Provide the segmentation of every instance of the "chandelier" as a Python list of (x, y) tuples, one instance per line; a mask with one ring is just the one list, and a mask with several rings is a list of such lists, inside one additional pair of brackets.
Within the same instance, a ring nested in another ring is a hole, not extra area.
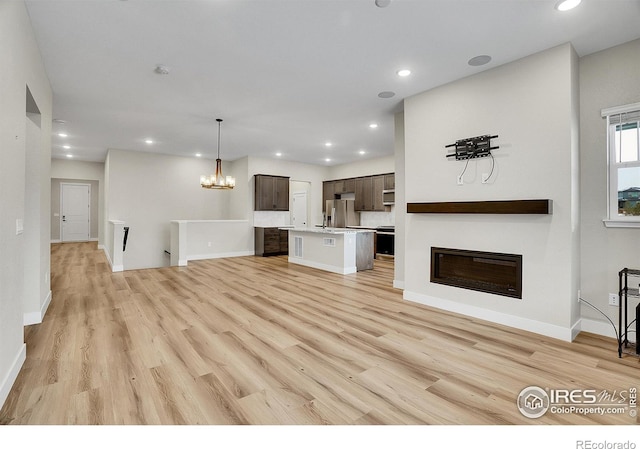
[(231, 176), (224, 177), (222, 171), (222, 162), (220, 158), (220, 132), (222, 119), (215, 119), (218, 123), (218, 131), (217, 154), (215, 174), (208, 176), (204, 175), (200, 177), (200, 181), (201, 187), (209, 189), (233, 189), (235, 186), (235, 179)]

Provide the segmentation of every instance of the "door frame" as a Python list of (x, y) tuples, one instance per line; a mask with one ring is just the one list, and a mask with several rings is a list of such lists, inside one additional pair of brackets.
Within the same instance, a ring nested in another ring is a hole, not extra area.
[(60, 182), (60, 215), (59, 219), (60, 225), (60, 242), (63, 243), (66, 241), (63, 238), (63, 223), (64, 195), (64, 185), (71, 185), (88, 186), (88, 228), (87, 241), (91, 241), (91, 183), (73, 182)]

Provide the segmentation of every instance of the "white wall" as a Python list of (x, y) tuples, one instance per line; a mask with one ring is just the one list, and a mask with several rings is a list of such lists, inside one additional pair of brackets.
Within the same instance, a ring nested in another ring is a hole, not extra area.
[(104, 200), (101, 205), (102, 220), (100, 226), (103, 231), (103, 242), (102, 247), (110, 261), (112, 262), (112, 257), (113, 253), (112, 250), (114, 243), (109, 220), (109, 199), (110, 183), (109, 181), (111, 176), (110, 165), (110, 157), (108, 152), (104, 164), (104, 186), (103, 190), (104, 194)]
[[(209, 160), (118, 150), (109, 150), (106, 163), (105, 182), (107, 186), (106, 205), (108, 213), (104, 220), (123, 220), (130, 229), (124, 260), (124, 270), (168, 266), (170, 262), (169, 256), (163, 252), (170, 249), (170, 221), (175, 220), (202, 220), (229, 219), (228, 198), (233, 191), (226, 191), (202, 189), (199, 182), (201, 175), (210, 173), (216, 164)], [(225, 174), (232, 174), (224, 163)]]
[[(579, 230), (576, 182), (572, 177), (577, 174), (576, 111), (576, 60), (574, 50), (567, 44), (432, 90), (405, 100), (405, 142), (406, 202), (455, 201), (548, 198), (553, 200), (553, 214), (514, 216), (406, 214), (405, 297), (414, 300), (568, 340), (572, 338), (573, 310), (577, 307), (578, 249), (576, 234)], [(518, 254), (523, 255), (523, 296), (521, 300), (429, 283), (430, 250), (432, 246)], [(465, 175), (465, 185), (459, 186), (456, 181), (465, 163), (447, 158), (445, 146), (459, 139), (488, 133), (500, 135), (494, 142), (501, 148), (494, 151), (496, 167), (489, 183), (480, 184), (481, 173), (490, 171), (491, 160), (487, 158), (470, 162)]]
[(395, 194), (394, 219), (395, 225), (394, 246), (394, 287), (399, 288), (404, 288), (405, 254), (405, 221), (406, 217), (405, 186), (405, 153), (404, 120), (404, 112), (396, 114), (394, 120), (395, 127), (394, 140), (395, 166)]
[[(92, 181), (92, 221), (94, 213), (96, 214), (96, 226), (94, 230), (94, 222), (91, 223), (91, 238), (98, 238), (98, 245), (104, 245), (105, 241), (105, 230), (104, 211), (105, 193), (104, 182), (105, 164), (96, 162), (75, 161), (66, 159), (51, 159), (51, 179), (79, 181)], [(60, 211), (55, 209), (55, 204), (59, 205), (59, 189), (52, 188), (52, 209), (51, 213), (52, 227), (51, 239), (56, 240), (60, 239), (59, 227), (54, 221), (59, 219), (59, 217), (54, 217), (52, 213)], [(93, 183), (94, 181), (98, 188), (97, 192), (93, 190)], [(93, 198), (93, 193), (97, 193), (97, 198)]]
[(181, 220), (171, 222), (171, 264), (185, 266), (189, 260), (196, 260), (254, 255), (254, 230), (247, 220), (205, 220), (189, 221)]
[(389, 156), (373, 159), (369, 159), (351, 163), (328, 167), (327, 180), (340, 179), (389, 173), (394, 173), (396, 170), (396, 163), (394, 154)]
[[(581, 251), (581, 291), (584, 298), (602, 310), (616, 323), (618, 309), (608, 305), (608, 292), (616, 293), (618, 289), (618, 271), (625, 267), (640, 268), (640, 229), (624, 229), (606, 228), (602, 221), (607, 215), (607, 178), (606, 127), (605, 120), (601, 118), (601, 110), (608, 107), (640, 102), (640, 39), (581, 58), (580, 63), (580, 111), (581, 129), (580, 133), (581, 147), (580, 163), (581, 175), (581, 218), (582, 228)], [(604, 317), (586, 306), (582, 306), (582, 329), (607, 335), (614, 336), (614, 332)]]
[(225, 206), (228, 212), (226, 219), (251, 220), (251, 212), (247, 205), (247, 203), (253, 192), (252, 188), (253, 184), (248, 173), (248, 158), (246, 157), (229, 163), (223, 162), (223, 170), (225, 174), (235, 177), (236, 181), (236, 185), (232, 191), (228, 193)]
[[(0, 254), (4, 255), (0, 260), (0, 406), (3, 404), (25, 358), (25, 347), (23, 338), (25, 247), (24, 234), (16, 235), (16, 220), (25, 218), (31, 212), (25, 210), (26, 146), (26, 86), (28, 86), (41, 114), (41, 126), (40, 139), (36, 144), (40, 149), (40, 161), (36, 172), (28, 172), (30, 186), (40, 191), (39, 204), (29, 206), (48, 211), (40, 216), (40, 223), (25, 223), (25, 227), (34, 226), (39, 236), (46, 235), (47, 243), (49, 230), (48, 214), (49, 204), (48, 199), (49, 165), (46, 161), (50, 158), (51, 110), (52, 94), (46, 75), (24, 3), (20, 1), (0, 1), (0, 99), (0, 200)], [(48, 273), (49, 257), (48, 245), (44, 251), (39, 245), (39, 254), (42, 265), (40, 269)], [(50, 288), (43, 278), (37, 280), (44, 292)], [(42, 185), (45, 179), (47, 186)]]
[(48, 146), (43, 147), (43, 139), (42, 116), (38, 113), (26, 118), (25, 147), (26, 157), (25, 166), (26, 178), (25, 189), (24, 241), (24, 279), (23, 324), (28, 325), (41, 323), (51, 300), (51, 292), (49, 283), (50, 269), (50, 250), (48, 233), (45, 234), (49, 211), (44, 209), (50, 204), (50, 195), (49, 186), (46, 180), (50, 165), (50, 151)]

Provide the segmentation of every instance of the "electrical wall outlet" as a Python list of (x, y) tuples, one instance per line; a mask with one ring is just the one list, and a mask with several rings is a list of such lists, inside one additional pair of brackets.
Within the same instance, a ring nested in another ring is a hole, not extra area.
[(609, 296), (609, 305), (614, 306), (619, 306), (619, 298), (618, 294), (612, 293), (610, 293)]
[(581, 300), (581, 291), (582, 290), (578, 289), (577, 294), (577, 300), (579, 304)]
[(464, 183), (463, 176), (461, 175), (460, 174), (457, 178), (457, 185), (463, 185)]

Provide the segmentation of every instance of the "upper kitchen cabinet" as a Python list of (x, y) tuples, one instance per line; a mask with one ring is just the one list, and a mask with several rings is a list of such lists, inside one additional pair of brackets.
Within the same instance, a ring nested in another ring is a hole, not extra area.
[(373, 191), (372, 177), (362, 177), (355, 180), (355, 198), (354, 209), (357, 211), (373, 211), (373, 196), (372, 189)]
[(384, 190), (394, 190), (395, 188), (395, 174), (388, 174), (384, 175)]
[(385, 185), (385, 175), (372, 176), (373, 196), (373, 211), (385, 211), (383, 200), (383, 192)]
[(327, 200), (331, 200), (335, 199), (335, 181), (324, 181), (323, 184), (323, 211), (325, 206)]
[(386, 211), (383, 199), (383, 190), (393, 190), (395, 187), (395, 173), (384, 174), (334, 180), (323, 182), (323, 206), (327, 200), (332, 200), (339, 197), (343, 194), (355, 194), (354, 210), (358, 211)]
[(385, 175), (377, 175), (358, 178), (355, 179), (355, 200), (354, 207), (356, 211), (385, 211), (382, 193), (385, 186)]
[(326, 200), (332, 200), (340, 197), (336, 195), (340, 195), (348, 193), (355, 193), (355, 186), (356, 178), (351, 178), (347, 179), (343, 179), (328, 181), (323, 181), (323, 204), (326, 204)]
[(355, 178), (351, 178), (347, 179), (338, 180), (334, 181), (334, 194), (355, 193)]
[(259, 211), (289, 211), (289, 177), (267, 175), (255, 174), (255, 205), (254, 210)]

